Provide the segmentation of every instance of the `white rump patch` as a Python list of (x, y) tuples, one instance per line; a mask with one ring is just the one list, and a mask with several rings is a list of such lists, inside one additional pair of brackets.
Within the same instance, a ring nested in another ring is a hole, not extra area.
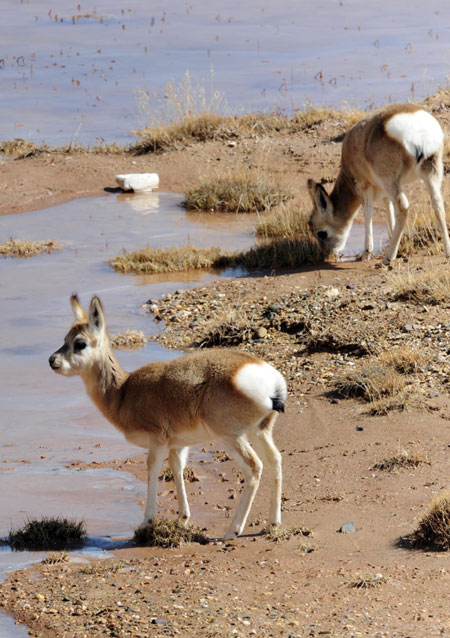
[(391, 117), (386, 123), (385, 128), (388, 135), (400, 143), (411, 156), (416, 157), (420, 154), (425, 158), (429, 157), (437, 151), (443, 145), (444, 135), (441, 126), (435, 118), (429, 113), (423, 110), (410, 113), (399, 113)]
[(234, 377), (233, 382), (236, 388), (250, 399), (272, 411), (272, 398), (279, 398), (284, 401), (287, 395), (286, 384), (282, 375), (274, 368), (265, 362), (259, 363), (250, 363), (243, 366)]

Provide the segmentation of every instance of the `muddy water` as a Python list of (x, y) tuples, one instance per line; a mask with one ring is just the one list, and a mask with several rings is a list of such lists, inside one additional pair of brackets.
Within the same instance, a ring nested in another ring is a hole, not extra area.
[[(314, 104), (358, 103), (361, 107), (393, 101), (422, 98), (446, 82), (448, 70), (448, 25), (450, 21), (450, 4), (444, 0), (427, 3), (420, 0), (366, 0), (286, 0), (282, 2), (253, 0), (222, 2), (218, 0), (181, 2), (170, 0), (149, 3), (144, 0), (135, 0), (127, 4), (114, 0), (86, 4), (77, 0), (60, 0), (53, 4), (39, 0), (4, 0), (1, 4), (2, 36), (0, 44), (0, 139), (23, 137), (52, 144), (68, 143), (72, 140), (93, 144), (103, 140), (125, 142), (131, 140), (129, 132), (143, 124), (135, 95), (139, 91), (159, 94), (163, 103), (164, 87), (171, 81), (178, 85), (188, 71), (195, 81), (202, 81), (209, 97), (216, 92), (224, 95), (230, 111), (283, 109), (290, 111), (310, 101)], [(155, 115), (156, 104), (153, 99), (149, 108)]]

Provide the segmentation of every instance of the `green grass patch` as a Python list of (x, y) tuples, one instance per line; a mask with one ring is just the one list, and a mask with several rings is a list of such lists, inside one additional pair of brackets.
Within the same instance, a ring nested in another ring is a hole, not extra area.
[(87, 537), (84, 522), (72, 520), (60, 517), (52, 518), (43, 517), (41, 520), (33, 519), (28, 520), (22, 528), (18, 529), (12, 529), (9, 534), (9, 543), (14, 550), (32, 550), (36, 551), (51, 550), (65, 550), (77, 548), (82, 546)]
[(182, 546), (182, 544), (194, 542), (206, 545), (209, 541), (208, 537), (202, 532), (200, 528), (189, 525), (186, 526), (177, 519), (170, 520), (158, 519), (143, 527), (136, 529), (134, 536), (134, 543), (138, 546), (145, 546), (169, 548)]
[(109, 260), (110, 265), (118, 272), (127, 273), (155, 273), (185, 271), (193, 269), (201, 269), (214, 267), (217, 260), (227, 254), (222, 251), (219, 247), (215, 247), (207, 249), (187, 245), (182, 247), (164, 248), (152, 248), (148, 247), (142, 250), (126, 252), (113, 259)]
[(299, 208), (298, 204), (291, 202), (290, 203), (281, 205), (274, 211), (262, 217), (256, 226), (255, 231), (256, 236), (264, 238), (291, 239), (302, 237), (306, 240), (309, 235), (309, 220), (310, 214)]

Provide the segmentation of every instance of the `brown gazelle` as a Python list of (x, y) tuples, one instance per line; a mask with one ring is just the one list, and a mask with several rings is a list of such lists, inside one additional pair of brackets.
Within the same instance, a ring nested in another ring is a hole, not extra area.
[(409, 104), (397, 104), (383, 107), (364, 118), (347, 132), (342, 145), (341, 168), (332, 192), (328, 195), (322, 185), (308, 179), (308, 187), (314, 207), (311, 217), (311, 228), (329, 251), (339, 255), (345, 245), (351, 226), (360, 206), (364, 208), (365, 224), (365, 244), (363, 258), (368, 259), (373, 249), (372, 219), (374, 202), (381, 198), (385, 199), (389, 208), (388, 222), (391, 238), (383, 259), (383, 264), (389, 264), (396, 256), (407, 218), (409, 204), (403, 189), (403, 184), (420, 179), (425, 183), (443, 236), (445, 256), (450, 257), (450, 245), (441, 190), (443, 174), (443, 152), (444, 134), (438, 121), (420, 106)]
[(75, 320), (66, 336), (62, 347), (49, 357), (49, 364), (54, 371), (67, 376), (80, 375), (91, 398), (107, 419), (122, 432), (127, 440), (148, 450), (148, 491), (144, 525), (156, 518), (158, 477), (163, 460), (167, 456), (175, 479), (180, 518), (186, 520), (191, 517), (183, 477), (189, 445), (221, 439), (240, 461), (245, 478), (244, 489), (233, 520), (224, 538), (233, 538), (242, 532), (259, 485), (263, 462), (267, 464), (271, 477), (271, 498), (269, 512), (269, 524), (279, 525), (281, 521), (281, 456), (272, 439), (272, 431), (278, 412), (283, 411), (286, 398), (286, 384), (281, 374), (269, 364), (246, 353), (237, 351), (201, 351), (186, 355), (169, 362), (154, 362), (129, 373), (123, 369), (112, 351), (106, 330), (102, 304), (96, 296), (92, 298), (88, 313), (81, 307), (77, 295), (70, 298)]

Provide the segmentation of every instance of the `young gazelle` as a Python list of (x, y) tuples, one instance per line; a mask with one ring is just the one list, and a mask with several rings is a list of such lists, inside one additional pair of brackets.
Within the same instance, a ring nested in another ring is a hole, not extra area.
[(424, 181), (430, 195), (433, 208), (442, 232), (446, 257), (450, 257), (450, 244), (441, 192), (443, 173), (443, 164), (442, 160), (444, 135), (440, 125), (434, 117), (419, 106), (410, 104), (396, 104), (381, 108), (363, 119), (349, 130), (344, 139), (342, 149), (341, 168), (332, 192), (328, 195), (322, 185), (308, 179), (308, 187), (314, 206), (310, 222), (313, 231), (329, 251), (339, 254), (345, 245), (351, 226), (360, 206), (363, 205), (365, 220), (365, 246), (363, 258), (368, 259), (373, 249), (372, 220), (374, 202), (382, 197), (387, 201), (389, 209), (388, 223), (390, 232), (390, 241), (382, 263), (388, 264), (395, 259), (408, 214), (409, 203), (402, 188), (403, 184), (420, 179)]
[(267, 464), (271, 477), (271, 498), (268, 523), (279, 526), (281, 519), (281, 456), (272, 439), (272, 430), (278, 413), (283, 411), (287, 393), (284, 378), (277, 370), (265, 362), (246, 353), (235, 351), (201, 351), (183, 356), (173, 361), (152, 363), (129, 373), (123, 369), (113, 353), (106, 331), (102, 304), (96, 296), (92, 298), (88, 314), (81, 306), (77, 296), (73, 295), (70, 300), (76, 320), (66, 336), (62, 347), (49, 357), (49, 364), (54, 371), (66, 376), (80, 375), (91, 398), (107, 419), (122, 432), (128, 441), (148, 449), (148, 493), (143, 525), (156, 519), (158, 476), (166, 454), (175, 479), (180, 518), (187, 520), (190, 514), (183, 477), (189, 445), (221, 438), (241, 462), (246, 483), (235, 516), (224, 538), (231, 540), (242, 532), (259, 485), (263, 462)]

